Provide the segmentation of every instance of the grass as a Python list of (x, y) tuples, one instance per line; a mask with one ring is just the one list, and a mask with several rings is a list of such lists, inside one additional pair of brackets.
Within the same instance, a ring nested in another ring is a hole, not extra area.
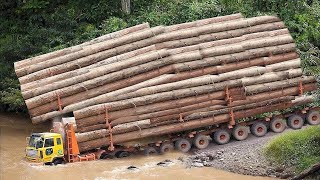
[(269, 161), (275, 162), (286, 167), (293, 167), (297, 173), (298, 173), (308, 168), (314, 164), (320, 162), (320, 125), (316, 126), (311, 126), (305, 129), (297, 131), (291, 131), (284, 134), (274, 139), (266, 146), (264, 150), (264, 154)]

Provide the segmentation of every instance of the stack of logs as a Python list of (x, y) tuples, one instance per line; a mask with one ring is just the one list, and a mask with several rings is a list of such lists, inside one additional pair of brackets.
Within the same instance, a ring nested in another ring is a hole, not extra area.
[(150, 28), (148, 23), (142, 24), (99, 37), (88, 42), (68, 48), (20, 61), (15, 63), (15, 70), (21, 84), (21, 90), (30, 114), (33, 123), (39, 123), (72, 112), (76, 118), (78, 143), (81, 151), (85, 151), (99, 147), (110, 145), (110, 135), (114, 136), (112, 143), (121, 143), (152, 136), (163, 135), (220, 124), (235, 125), (234, 120), (259, 114), (273, 111), (311, 102), (313, 97), (302, 96), (304, 92), (316, 90), (315, 78), (311, 76), (304, 76), (300, 67), (300, 60), (293, 40), (284, 24), (279, 18), (272, 16), (264, 16), (249, 18), (243, 18), (241, 14), (229, 15), (169, 26), (159, 26)]

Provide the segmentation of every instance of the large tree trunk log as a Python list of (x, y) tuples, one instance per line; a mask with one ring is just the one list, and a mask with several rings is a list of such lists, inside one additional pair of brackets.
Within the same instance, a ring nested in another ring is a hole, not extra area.
[[(148, 52), (148, 53), (132, 57), (123, 61), (114, 63), (99, 67), (91, 69), (90, 71), (81, 75), (73, 77), (68, 79), (64, 79), (63, 81), (54, 82), (50, 84), (28, 91), (22, 92), (23, 96), (25, 97), (29, 97), (28, 94), (30, 91), (32, 94), (36, 94), (38, 95), (53, 91), (54, 90), (61, 89), (65, 87), (80, 83), (94, 78), (112, 73), (118, 71), (142, 64), (147, 63), (154, 60), (160, 59), (169, 55), (167, 50), (163, 49), (164, 50), (154, 51)], [(29, 105), (28, 108), (35, 108), (33, 107)]]
[(285, 26), (281, 27), (274, 25), (273, 28), (269, 31), (264, 28), (269, 26), (268, 24), (264, 24), (260, 26), (259, 24), (260, 28), (257, 33), (253, 33), (251, 29), (252, 27), (217, 33), (202, 35), (198, 37), (195, 37), (184, 39), (169, 41), (156, 44), (157, 48), (160, 49), (164, 48), (168, 48), (172, 54), (177, 54), (177, 52), (181, 52), (194, 50), (206, 48), (216, 46), (220, 46), (226, 44), (230, 44), (230, 42), (240, 42), (246, 40), (255, 39), (265, 37), (270, 37), (280, 35), (289, 34), (289, 31), (286, 29), (279, 29)]
[(111, 40), (90, 45), (83, 47), (83, 49), (74, 53), (68, 54), (67, 55), (54, 58), (49, 61), (46, 61), (31, 65), (27, 67), (22, 69), (19, 69), (15, 72), (17, 73), (19, 77), (53, 66), (54, 66), (68, 62), (83, 57), (88, 56), (92, 54), (107, 50), (112, 48), (120, 46), (126, 43), (130, 43), (151, 37), (163, 32), (164, 31), (164, 27), (160, 26), (159, 27), (155, 27), (150, 29), (145, 29), (141, 31), (134, 32)]
[(213, 24), (205, 25), (200, 27), (182, 30), (180, 31), (175, 31), (163, 34), (158, 35), (156, 38), (156, 42), (159, 42), (157, 43), (173, 40), (184, 39), (192, 37), (195, 37), (200, 35), (213, 33), (218, 32), (243, 28), (256, 25), (270, 23), (275, 22), (279, 22), (280, 20), (279, 18), (272, 16), (259, 16), (261, 17), (257, 17), (240, 20), (239, 21), (225, 22), (217, 24)]
[[(109, 112), (109, 119), (112, 125), (113, 121), (117, 122), (117, 118), (126, 119), (126, 116), (129, 117), (135, 118), (135, 116), (141, 116), (145, 118), (149, 116), (145, 114), (150, 114), (156, 112), (160, 112), (151, 115), (159, 116), (165, 114), (162, 112), (167, 112), (172, 110), (172, 108), (178, 107), (189, 108), (198, 103), (205, 103), (199, 106), (210, 103), (212, 104), (210, 105), (222, 103), (221, 104), (225, 103), (225, 101), (213, 100), (206, 102), (205, 97), (208, 96), (207, 100), (208, 99), (223, 99), (225, 96), (224, 92), (219, 92), (208, 95), (204, 95), (196, 97), (192, 97), (179, 100), (153, 104), (153, 105), (139, 107), (131, 109), (127, 109), (113, 112)], [(246, 104), (257, 102), (265, 101), (269, 99), (280, 98), (286, 96), (295, 96), (299, 94), (299, 88), (297, 85), (296, 87), (292, 87), (274, 91), (270, 91), (246, 97), (246, 100), (233, 101), (230, 105), (230, 107), (239, 106)], [(104, 117), (104, 114), (94, 116), (90, 117), (81, 119), (76, 119), (77, 126), (81, 128), (81, 132), (96, 130), (102, 128), (106, 128)], [(171, 119), (179, 118), (179, 114), (174, 114), (160, 117), (152, 118), (150, 122), (157, 123), (162, 122)], [(303, 85), (304, 90), (307, 92), (312, 91), (318, 89), (315, 83)], [(98, 127), (93, 124), (105, 123)], [(184, 103), (179, 101), (188, 102), (189, 99), (189, 103)], [(175, 113), (174, 109), (172, 113)], [(183, 113), (183, 116), (187, 115)], [(125, 116), (122, 114), (126, 114)]]
[[(58, 89), (67, 86), (78, 83), (75, 81), (73, 81), (75, 76), (84, 76), (89, 77), (84, 80), (93, 79), (86, 73), (90, 73), (98, 71), (101, 69), (108, 68), (111, 60), (115, 60), (119, 61), (119, 57), (133, 58), (133, 57), (143, 53), (139, 52), (144, 49), (138, 49), (139, 54), (134, 51), (132, 52), (125, 53), (125, 55), (120, 55), (101, 61), (100, 62), (87, 67), (72, 71), (61, 74), (40, 80), (31, 83), (35, 86), (43, 88), (44, 85), (50, 84), (50, 87), (46, 87), (52, 90)], [(199, 44), (195, 49), (201, 49), (210, 47), (219, 46), (232, 43), (239, 42), (252, 39), (266, 37), (288, 34), (288, 29), (282, 29), (280, 30), (263, 32), (250, 34), (242, 37), (234, 38), (229, 39), (210, 42), (210, 44), (206, 43), (203, 45)], [(26, 84), (20, 86), (23, 93), (26, 89)], [(65, 79), (72, 78), (71, 83), (67, 83)], [(178, 41), (184, 45), (189, 45), (184, 41)], [(63, 82), (58, 82), (61, 84), (53, 83), (59, 80), (64, 80)], [(167, 47), (158, 47), (158, 49), (166, 48), (170, 48), (169, 46)], [(218, 39), (216, 35), (213, 35), (214, 39)], [(191, 42), (195, 43), (195, 39), (191, 39)], [(153, 47), (154, 51), (156, 49), (154, 45), (148, 47)], [(97, 73), (95, 77), (102, 76)], [(231, 37), (234, 35), (226, 33)], [(33, 87), (26, 90), (34, 89)], [(208, 37), (204, 39), (208, 41)], [(101, 66), (107, 64), (107, 66)], [(28, 86), (30, 87), (30, 82)], [(247, 31), (250, 32), (252, 31)], [(75, 77), (78, 78), (80, 77)], [(47, 92), (49, 91), (44, 91)]]
[[(113, 135), (113, 142), (117, 144), (147, 137), (157, 136), (165, 134), (169, 134), (171, 133), (185, 131), (208, 126), (228, 122), (230, 118), (228, 114), (224, 114), (213, 117), (201, 119), (174, 124), (167, 125), (145, 129), (144, 129), (123, 134)], [(300, 99), (293, 101), (289, 103), (282, 103), (274, 105), (266, 106), (248, 110), (240, 111), (234, 113), (235, 119), (239, 119), (267, 112), (271, 112), (275, 110), (279, 110), (288, 108), (296, 105), (300, 105), (312, 102), (313, 98), (309, 96), (308, 98)], [(88, 141), (79, 144), (79, 148), (81, 152), (101, 147), (110, 145), (110, 141), (108, 137), (105, 138), (97, 139), (96, 140)]]
[[(61, 100), (63, 106), (68, 105), (70, 106), (63, 108), (63, 112), (59, 112), (55, 111), (45, 115), (34, 118), (33, 122), (39, 122), (56, 116), (62, 113), (70, 112), (87, 106), (96, 104), (101, 103), (108, 102), (108, 95), (102, 95), (95, 98), (90, 99), (89, 98), (121, 88), (127, 86), (143, 81), (147, 79), (161, 75), (167, 73), (171, 73), (173, 69), (171, 65), (171, 67), (167, 67), (161, 68), (157, 71), (153, 71), (144, 75), (140, 75), (127, 79), (110, 84), (105, 85), (97, 88), (80, 93), (74, 96), (70, 96), (62, 99)], [(213, 67), (179, 73), (167, 80), (167, 82), (172, 82), (203, 75), (208, 74), (216, 74), (244, 68), (248, 67), (252, 65), (266, 65), (284, 61), (297, 57), (297, 53), (289, 53), (287, 54), (273, 56), (269, 58), (255, 59), (242, 63), (242, 62), (234, 64), (228, 64), (224, 66), (219, 67)], [(258, 49), (249, 53), (245, 57), (251, 58), (255, 56), (260, 56), (267, 55), (269, 51), (275, 54), (281, 53), (282, 50), (287, 51), (294, 49), (294, 45), (285, 45), (283, 46), (277, 46), (275, 47)], [(57, 101), (54, 101), (49, 104), (44, 105), (39, 108), (35, 109), (35, 113), (42, 114), (51, 110), (57, 110)], [(221, 63), (234, 61), (238, 59), (234, 59), (232, 55), (226, 56), (221, 56), (221, 58), (217, 57), (217, 61)], [(88, 99), (88, 100), (78, 103), (71, 105), (70, 104), (74, 102), (83, 100), (84, 99)], [(33, 110), (29, 110), (31, 115), (35, 116)]]
[[(230, 107), (226, 107), (228, 108), (220, 108), (216, 110), (214, 110), (203, 112), (197, 112), (187, 111), (183, 113), (181, 113), (181, 116), (183, 116), (183, 120), (186, 121), (211, 117), (221, 114), (226, 114), (230, 112)], [(232, 107), (233, 111), (238, 111), (246, 109), (254, 108), (273, 104), (280, 103), (288, 102), (295, 99), (293, 95), (288, 97), (283, 97), (255, 103), (252, 103), (234, 107)], [(78, 142), (82, 142), (100, 138), (107, 137), (109, 132), (108, 130), (104, 129), (98, 129), (100, 130), (89, 131), (91, 132), (77, 133), (76, 135)], [(146, 128), (150, 128), (151, 126), (150, 120), (146, 126), (141, 126), (134, 128), (122, 128), (121, 130), (121, 134), (123, 133), (127, 133), (136, 130), (140, 130), (136, 128), (140, 128), (142, 129)], [(159, 121), (152, 121), (152, 124), (157, 124), (163, 121), (169, 121), (168, 123), (170, 124), (175, 123), (180, 121), (175, 118), (179, 118), (179, 114), (176, 114), (173, 118)], [(112, 130), (113, 135), (114, 134), (120, 134), (118, 128), (120, 126), (115, 126)], [(113, 121), (114, 122), (118, 120)]]
[(145, 29), (149, 28), (149, 23), (145, 23), (131, 27), (118, 31), (104, 35), (86, 42), (78, 45), (63, 49), (49, 53), (19, 61), (14, 63), (15, 70), (16, 69), (21, 69), (27, 66), (43, 62), (43, 61), (47, 61), (57, 57), (69, 54), (77, 51), (82, 50), (82, 47), (98, 43), (104, 41), (110, 40), (116, 38), (135, 32)]
[(166, 32), (179, 31), (177, 30), (185, 29), (189, 28), (198, 27), (209, 24), (218, 23), (222, 22), (235, 20), (240, 19), (241, 19), (244, 17), (239, 13), (235, 14), (233, 14), (229, 15), (216, 17), (205, 19), (200, 20), (196, 21), (179, 24), (168, 26), (166, 26), (165, 31)]
[(126, 53), (111, 57), (91, 65), (78, 69), (53, 76), (49, 77), (39, 80), (24, 84), (21, 85), (21, 90), (22, 92), (40, 87), (54, 82), (59, 81), (70, 78), (87, 73), (92, 71), (91, 68), (94, 68), (106, 65), (113, 63), (120, 62), (126, 59), (141, 55), (142, 54), (147, 53), (151, 51), (155, 51), (156, 49), (155, 45), (151, 45), (143, 48), (132, 51)]
[[(44, 62), (28, 67), (30, 69), (24, 69), (28, 75), (19, 78), (20, 83), (22, 84), (41, 79), (72, 70), (89, 65), (113, 56), (126, 52), (151, 45), (154, 43), (151, 39), (147, 39), (145, 38), (152, 37), (162, 32), (163, 32), (164, 28), (159, 26), (160, 27), (156, 27), (138, 32), (112, 40), (105, 42), (98, 43), (90, 46), (78, 52), (64, 56), (58, 57), (47, 62)], [(37, 71), (34, 69), (39, 69)], [(32, 72), (32, 74), (28, 74)]]
[[(62, 97), (68, 96), (82, 91), (84, 86), (86, 90), (108, 83), (118, 80), (122, 79), (127, 76), (131, 76), (145, 72), (149, 70), (170, 64), (174, 63), (183, 62), (187, 62), (193, 60), (200, 59), (203, 57), (215, 56), (242, 51), (255, 47), (257, 48), (267, 46), (290, 43), (292, 40), (291, 36), (284, 35), (286, 36), (279, 36), (278, 39), (270, 38), (266, 38), (262, 40), (258, 40), (245, 43), (249, 45), (236, 45), (227, 47), (221, 46), (222, 47), (204, 49), (200, 51), (196, 51), (183, 54), (185, 55), (180, 54), (175, 56), (171, 56), (155, 61), (147, 63), (141, 65), (126, 69), (93, 79), (82, 83), (81, 86), (77, 85), (72, 86), (60, 89), (59, 91), (52, 91), (52, 92), (40, 95), (36, 92), (32, 91), (28, 91), (28, 93), (23, 93), (24, 98), (26, 99), (26, 103), (28, 107), (36, 107), (56, 99), (58, 93)], [(28, 98), (33, 97), (35, 98), (28, 99)]]
[[(251, 67), (240, 71), (241, 74), (249, 76), (253, 76), (262, 74), (266, 72), (266, 70), (268, 70), (272, 71), (272, 69), (267, 67)], [(74, 112), (75, 116), (78, 116), (78, 118), (82, 118), (87, 116), (86, 113), (89, 112), (94, 109), (100, 111), (102, 108), (102, 112), (105, 108), (105, 106), (107, 106), (112, 105), (107, 103), (107, 104), (92, 106), (92, 108), (86, 108), (82, 110), (79, 110)], [(186, 93), (190, 90), (196, 91), (198, 95), (199, 93), (204, 92), (202, 93), (212, 92), (213, 89), (211, 88), (215, 88), (215, 85), (206, 85), (208, 86), (203, 86), (192, 88), (188, 88)], [(237, 87), (239, 80), (234, 80), (230, 81), (226, 81), (221, 83), (216, 84), (218, 88), (219, 87), (221, 86), (217, 84), (226, 85), (222, 88), (224, 88), (227, 86), (233, 87)], [(287, 65), (290, 64), (290, 61), (286, 61), (289, 63), (283, 63), (282, 66), (283, 69), (288, 68), (298, 68), (300, 64), (300, 63), (296, 66)], [(167, 93), (160, 93), (158, 94), (156, 94), (156, 96), (160, 96), (160, 94), (165, 94)], [(299, 58), (298, 60), (294, 60), (293, 62), (300, 62)], [(180, 92), (185, 92), (181, 90), (179, 90), (178, 94), (180, 94)], [(158, 97), (156, 98), (163, 100), (166, 98), (162, 99)], [(172, 91), (173, 94), (176, 91)], [(242, 76), (240, 74), (236, 74), (238, 75)], [(240, 79), (241, 83), (242, 85), (242, 81)], [(172, 92), (168, 92), (169, 94)], [(148, 97), (150, 96), (146, 96), (144, 97)], [(134, 104), (137, 105), (139, 104)], [(208, 88), (208, 92), (207, 90)]]

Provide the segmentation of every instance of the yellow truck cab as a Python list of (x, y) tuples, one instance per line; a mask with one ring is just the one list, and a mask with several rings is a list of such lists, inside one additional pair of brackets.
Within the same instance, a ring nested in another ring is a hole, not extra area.
[(33, 133), (29, 138), (29, 140), (28, 144), (26, 148), (26, 159), (33, 162), (48, 164), (60, 164), (63, 162), (64, 158), (64, 151), (62, 138), (61, 134), (55, 133)]

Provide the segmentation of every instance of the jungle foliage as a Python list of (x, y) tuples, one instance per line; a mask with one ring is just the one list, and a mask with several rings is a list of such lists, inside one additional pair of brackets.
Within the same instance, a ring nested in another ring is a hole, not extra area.
[(176, 24), (195, 20), (241, 12), (247, 17), (269, 14), (274, 15), (278, 15), (285, 22), (296, 41), (303, 63), (304, 68), (307, 73), (312, 73), (319, 76), (320, 70), (319, 66), (320, 62), (320, 30), (320, 0), (297, 0), (293, 1), (281, 0), (177, 0), (131, 0), (131, 14), (126, 14), (121, 11), (121, 7), (120, 0), (93, 0), (89, 1), (83, 0), (1, 0), (0, 6), (0, 109), (7, 111), (25, 111), (25, 105), (20, 93), (18, 81), (13, 70), (13, 62), (30, 57), (60, 49), (77, 44), (110, 32), (145, 22), (149, 22), (151, 26)]

